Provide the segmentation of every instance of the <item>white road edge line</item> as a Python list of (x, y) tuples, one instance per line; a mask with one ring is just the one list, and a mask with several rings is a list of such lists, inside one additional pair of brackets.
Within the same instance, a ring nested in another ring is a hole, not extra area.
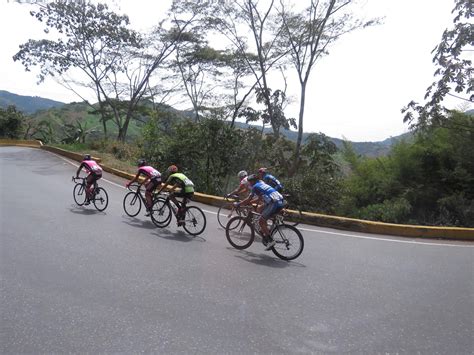
[[(300, 226), (299, 230), (315, 233), (319, 233), (335, 235), (360, 239), (364, 239), (380, 241), (400, 243), (411, 244), (438, 246), (456, 247), (465, 248), (474, 248), (474, 246), (466, 245), (449, 244), (441, 243), (437, 243), (423, 242), (403, 240), (391, 239), (384, 238), (353, 235), (344, 233), (332, 232), (321, 230), (302, 228)], [(62, 160), (78, 168), (80, 164), (76, 164), (65, 158), (55, 153), (52, 153)], [(120, 188), (127, 189), (123, 186), (108, 180), (104, 178), (101, 179), (109, 183)], [(204, 212), (211, 214), (217, 215), (216, 212), (203, 209)]]

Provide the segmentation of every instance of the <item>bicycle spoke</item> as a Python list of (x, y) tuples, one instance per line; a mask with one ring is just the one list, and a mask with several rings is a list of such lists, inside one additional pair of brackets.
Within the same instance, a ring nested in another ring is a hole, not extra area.
[(249, 247), (253, 242), (255, 235), (254, 229), (250, 225), (246, 223), (246, 219), (244, 217), (236, 216), (230, 220), (227, 224), (226, 229), (226, 237), (229, 242), (234, 248), (239, 249), (245, 249)]
[(186, 207), (184, 223), (184, 228), (188, 233), (192, 235), (196, 235), (200, 234), (204, 231), (206, 224), (206, 219), (204, 213), (199, 208), (194, 206)]
[(304, 246), (304, 241), (302, 236), (300, 232), (294, 227), (290, 225), (283, 224), (275, 227), (272, 234), (272, 237), (276, 244), (272, 249), (275, 255), (284, 260), (292, 260), (298, 257), (302, 253)]

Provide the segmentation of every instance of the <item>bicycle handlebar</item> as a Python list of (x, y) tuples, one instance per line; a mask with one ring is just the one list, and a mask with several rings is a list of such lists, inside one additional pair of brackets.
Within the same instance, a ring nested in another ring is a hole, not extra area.
[(135, 182), (127, 186), (127, 189), (131, 191), (135, 191), (130, 188), (132, 187), (137, 187), (137, 189), (140, 189), (142, 185), (142, 184)]

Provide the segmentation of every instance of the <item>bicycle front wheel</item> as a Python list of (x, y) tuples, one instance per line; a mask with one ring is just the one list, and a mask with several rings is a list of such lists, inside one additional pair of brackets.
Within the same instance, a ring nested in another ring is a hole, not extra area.
[(302, 252), (304, 247), (304, 240), (300, 231), (296, 227), (286, 224), (282, 224), (277, 226), (276, 226), (272, 232), (271, 236), (275, 243), (274, 247), (271, 249), (274, 254), (281, 259), (287, 261), (296, 259)]
[(141, 210), (141, 206), (142, 204), (140, 196), (135, 192), (130, 192), (125, 195), (123, 202), (123, 207), (125, 212), (128, 216), (133, 217), (137, 216)]
[(217, 216), (218, 222), (221, 227), (225, 229), (228, 222), (233, 215), (236, 211), (233, 207), (233, 203), (231, 202), (227, 202), (218, 209)]
[(185, 212), (184, 229), (190, 234), (194, 236), (201, 234), (205, 230), (206, 224), (206, 218), (203, 212), (199, 207), (191, 206), (186, 208)]
[(108, 195), (105, 189), (99, 187), (95, 190), (95, 194), (93, 202), (95, 207), (98, 211), (103, 211), (107, 208), (108, 204)]
[(171, 221), (172, 217), (171, 213), (171, 209), (166, 199), (162, 198), (157, 198), (154, 202), (152, 209), (151, 219), (155, 226), (159, 228), (163, 228), (169, 225)]
[(254, 227), (248, 224), (245, 217), (237, 216), (230, 219), (226, 226), (226, 237), (230, 244), (235, 248), (241, 250), (248, 248), (253, 242), (255, 237)]
[(83, 206), (86, 200), (86, 193), (84, 185), (80, 183), (78, 183), (74, 186), (73, 193), (74, 200), (78, 206)]

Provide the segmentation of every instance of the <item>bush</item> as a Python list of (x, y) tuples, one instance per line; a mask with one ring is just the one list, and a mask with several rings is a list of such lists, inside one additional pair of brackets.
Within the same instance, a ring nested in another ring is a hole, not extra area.
[(0, 108), (0, 137), (3, 137), (13, 139), (17, 139), (21, 137), (22, 129), (23, 122), (25, 118), (22, 112), (16, 110), (16, 106), (8, 106), (7, 109)]
[(369, 205), (369, 206), (362, 208), (359, 212), (358, 218), (385, 222), (392, 223), (405, 223), (408, 221), (412, 207), (409, 202), (409, 201), (404, 198), (398, 198), (390, 200), (386, 200), (382, 203)]

